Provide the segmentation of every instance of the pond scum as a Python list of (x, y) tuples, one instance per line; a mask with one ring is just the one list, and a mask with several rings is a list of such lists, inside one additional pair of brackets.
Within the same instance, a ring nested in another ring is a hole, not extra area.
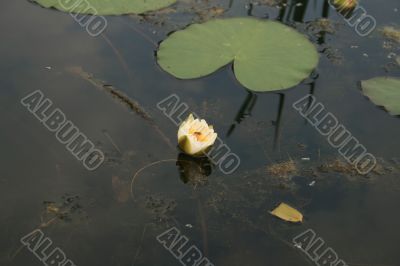
[[(206, 196), (205, 202), (215, 213), (228, 213), (241, 222), (248, 221), (248, 217), (241, 217), (236, 211), (240, 209), (246, 213), (251, 209), (256, 210), (261, 207), (267, 202), (276, 204), (274, 199), (278, 193), (283, 197), (291, 196), (293, 202), (303, 208), (310, 202), (311, 198), (304, 197), (300, 189), (303, 185), (320, 187), (319, 189), (327, 188), (335, 180), (355, 185), (366, 183), (373, 184), (379, 182), (398, 183), (393, 189), (400, 190), (400, 183), (396, 181), (396, 175), (400, 173), (400, 162), (394, 158), (388, 161), (380, 160), (374, 170), (366, 176), (360, 175), (352, 165), (339, 158), (333, 158), (325, 161), (309, 162), (289, 160), (268, 165), (266, 168), (232, 174), (232, 181), (226, 181), (223, 176), (214, 176), (210, 180), (207, 173), (199, 169), (199, 165), (187, 165), (181, 174), (192, 181), (188, 182), (181, 180), (195, 191)], [(170, 196), (166, 197), (161, 194), (150, 194), (138, 188), (135, 194), (143, 194), (137, 199), (144, 199), (143, 205), (149, 212), (154, 214), (154, 220), (164, 220), (166, 226), (175, 224), (174, 214), (179, 207), (180, 201)], [(140, 175), (147, 175), (153, 171), (149, 168), (147, 172)]]

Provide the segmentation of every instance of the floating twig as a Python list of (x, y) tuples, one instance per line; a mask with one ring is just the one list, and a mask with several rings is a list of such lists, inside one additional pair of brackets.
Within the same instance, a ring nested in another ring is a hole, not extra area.
[(175, 149), (168, 137), (166, 136), (156, 124), (154, 120), (145, 110), (138, 102), (132, 99), (124, 93), (115, 87), (95, 78), (90, 74), (86, 72), (80, 67), (68, 67), (67, 71), (78, 76), (92, 84), (95, 87), (110, 94), (114, 98), (127, 107), (133, 112), (148, 122), (155, 130), (161, 137), (164, 141), (171, 149)]

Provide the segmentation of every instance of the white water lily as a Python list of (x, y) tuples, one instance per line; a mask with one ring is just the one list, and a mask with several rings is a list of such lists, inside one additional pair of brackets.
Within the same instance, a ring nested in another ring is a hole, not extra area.
[(187, 154), (194, 156), (199, 156), (205, 153), (214, 143), (217, 137), (217, 133), (215, 133), (213, 127), (207, 123), (204, 119), (199, 120), (194, 118), (191, 113), (188, 118), (180, 125), (178, 132), (178, 143), (180, 148)]
[(334, 0), (333, 3), (339, 10), (346, 10), (355, 8), (357, 6), (358, 2), (357, 0)]

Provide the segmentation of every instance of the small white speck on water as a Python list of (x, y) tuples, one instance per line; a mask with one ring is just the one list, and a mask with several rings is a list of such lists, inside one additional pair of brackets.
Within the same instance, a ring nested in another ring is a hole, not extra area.
[(293, 245), (297, 248), (302, 249), (302, 245), (300, 243), (296, 243)]
[(387, 58), (389, 59), (396, 58), (397, 54), (393, 52), (392, 52), (388, 54)]

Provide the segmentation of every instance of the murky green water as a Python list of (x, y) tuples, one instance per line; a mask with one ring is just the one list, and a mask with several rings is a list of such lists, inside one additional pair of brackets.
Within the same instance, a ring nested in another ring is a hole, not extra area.
[[(44, 265), (41, 261), (20, 242), (21, 237), (38, 228), (77, 265), (181, 265), (155, 238), (174, 225), (215, 265), (315, 265), (292, 244), (292, 238), (310, 227), (349, 265), (399, 266), (400, 256), (398, 250), (399, 231), (400, 167), (399, 119), (372, 104), (360, 91), (359, 81), (381, 75), (400, 76), (400, 70), (389, 53), (400, 53), (398, 44), (388, 48), (379, 30), (383, 25), (399, 25), (400, 6), (397, 0), (364, 0), (361, 5), (378, 21), (378, 28), (369, 37), (359, 37), (325, 1), (288, 1), (286, 6), (273, 7), (244, 1), (184, 1), (175, 13), (165, 13), (142, 18), (131, 16), (107, 17), (108, 27), (102, 36), (91, 37), (67, 14), (43, 8), (24, 0), (2, 0), (0, 7), (0, 114), (2, 125), (0, 132), (0, 265)], [(157, 66), (154, 54), (158, 43), (172, 31), (182, 28), (193, 21), (202, 21), (210, 18), (210, 11), (203, 11), (215, 6), (226, 8), (222, 17), (249, 16), (279, 20), (307, 34), (318, 47), (321, 57), (319, 65), (311, 77), (295, 88), (279, 93), (253, 94), (241, 86), (234, 77), (230, 66), (202, 79), (185, 81), (175, 79)], [(192, 162), (177, 165), (179, 150), (166, 144), (165, 136), (175, 145), (176, 126), (156, 108), (156, 103), (174, 92), (195, 112), (214, 125), (221, 138), (241, 160), (241, 165), (233, 174), (225, 175), (215, 166), (200, 167)], [(351, 132), (380, 161), (381, 168), (365, 178), (348, 171), (319, 167), (340, 158), (337, 151), (291, 107), (295, 101), (311, 91)], [(19, 101), (38, 88), (105, 154), (105, 163), (96, 171), (88, 171)], [(153, 119), (154, 123), (144, 119), (108, 93), (73, 71), (70, 67), (78, 67), (138, 102)], [(281, 202), (286, 202), (301, 211), (305, 217), (304, 223), (299, 225), (288, 224), (267, 213)], [(295, 162), (298, 171), (288, 177), (277, 177), (268, 173), (267, 166), (290, 160)], [(316, 20), (329, 17), (329, 30), (320, 32)], [(169, 160), (144, 169), (131, 181), (138, 169), (160, 160)]]

